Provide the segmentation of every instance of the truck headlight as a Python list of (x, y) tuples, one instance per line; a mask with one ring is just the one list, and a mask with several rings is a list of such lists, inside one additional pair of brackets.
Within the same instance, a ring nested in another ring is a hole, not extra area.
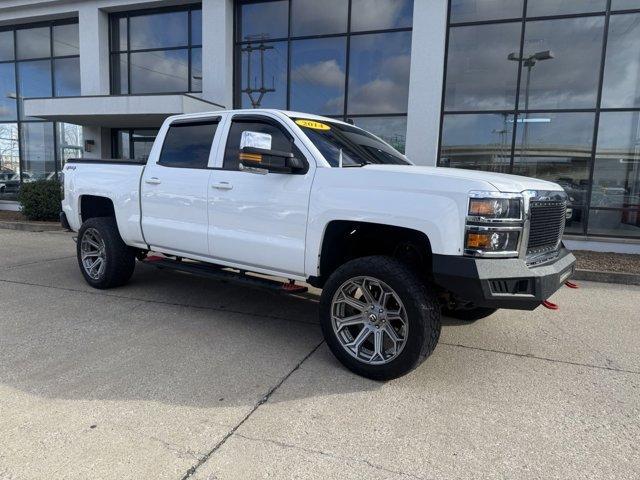
[(468, 216), (483, 219), (507, 219), (520, 220), (521, 216), (521, 198), (477, 198), (471, 197), (469, 201), (469, 207)]
[(464, 253), (469, 256), (488, 257), (517, 257), (519, 253), (519, 246), (524, 223), (523, 218), (523, 196), (517, 193), (487, 192), (474, 191), (469, 193), (469, 199), (464, 241)]
[(490, 229), (485, 231), (468, 227), (466, 234), (465, 245), (465, 250), (469, 251), (473, 251), (478, 253), (513, 252), (517, 251), (520, 232), (516, 230), (502, 231)]

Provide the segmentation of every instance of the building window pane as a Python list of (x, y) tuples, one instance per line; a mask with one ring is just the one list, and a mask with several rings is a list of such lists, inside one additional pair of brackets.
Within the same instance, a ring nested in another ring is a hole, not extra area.
[(606, 0), (537, 0), (533, 1), (529, 1), (527, 7), (527, 17), (583, 13), (596, 12), (604, 12), (606, 8)]
[(449, 114), (444, 117), (440, 158), (440, 166), (509, 173), (513, 130), (513, 115), (505, 113), (503, 114)]
[(611, 8), (614, 10), (637, 9), (640, 8), (640, 5), (637, 0), (612, 0)]
[(406, 117), (397, 117), (356, 117), (352, 119), (355, 125), (374, 134), (393, 147), (401, 153), (405, 153), (407, 120)]
[(625, 15), (612, 15), (610, 19), (602, 99), (602, 106), (609, 108), (640, 107), (640, 54), (640, 14), (627, 14)]
[(451, 9), (450, 20), (452, 23), (459, 22), (482, 21), (522, 17), (523, 9), (523, 0), (451, 0)]
[(191, 10), (191, 45), (202, 45), (202, 10)]
[(588, 234), (612, 236), (625, 236), (640, 237), (640, 209), (610, 210), (602, 210), (590, 209), (589, 219)]
[(132, 155), (134, 159), (147, 161), (152, 147), (159, 130), (151, 129), (137, 129), (132, 131), (131, 132), (131, 138), (133, 149)]
[(58, 160), (59, 170), (61, 170), (69, 159), (83, 157), (83, 131), (82, 126), (60, 122), (56, 124), (57, 136)]
[[(240, 77), (240, 104), (242, 108), (286, 108), (287, 72), (287, 42), (278, 42), (272, 43), (257, 42), (238, 46), (241, 57), (239, 77)], [(261, 68), (261, 56), (264, 56), (264, 72)], [(264, 87), (264, 92), (259, 91)]]
[(507, 23), (503, 24), (456, 27), (450, 29), (446, 82), (445, 110), (495, 110), (514, 109), (517, 84), (517, 63), (508, 60), (509, 55), (514, 52), (519, 52), (521, 29), (521, 23)]
[(23, 158), (23, 170), (22, 177), (25, 182), (52, 178), (55, 171), (55, 159), (54, 138), (53, 123), (47, 122), (30, 122), (28, 123), (22, 123), (20, 129)]
[[(17, 63), (18, 69), (18, 96), (21, 102), (24, 98), (35, 97), (52, 97), (51, 70), (51, 60), (40, 60), (38, 61), (21, 62)], [(22, 106), (21, 111), (21, 117), (24, 117), (24, 109)]]
[(319, 2), (316, 0), (292, 0), (291, 5), (292, 29), (291, 36), (298, 36), (328, 34), (343, 33), (347, 31), (348, 10), (348, 0), (326, 0)]
[(147, 93), (180, 92), (188, 92), (188, 49), (130, 53), (131, 77), (130, 93), (134, 94)]
[(130, 26), (129, 32), (130, 40), (130, 50), (142, 49), (161, 48), (184, 46), (188, 45), (188, 11), (175, 12), (133, 16), (129, 18)]
[(410, 63), (411, 41), (411, 32), (395, 32), (376, 34), (352, 36), (350, 47), (350, 61), (348, 103), (348, 114), (369, 114), (402, 113), (407, 112)]
[(351, 31), (383, 30), (397, 28), (408, 28), (412, 26), (413, 18), (413, 8), (414, 0), (352, 0), (351, 27)]
[(191, 51), (191, 70), (192, 74), (191, 79), (191, 92), (202, 92), (202, 48), (193, 48)]
[[(595, 108), (598, 82), (604, 24), (604, 17), (586, 17), (580, 18), (527, 22), (523, 55), (523, 69), (520, 90), (520, 108), (542, 109), (553, 108)], [(517, 55), (511, 58), (517, 60)]]
[(591, 201), (591, 207), (620, 208), (631, 207), (640, 208), (640, 112), (602, 112), (600, 117), (597, 149), (596, 154)]
[(239, 6), (239, 26), (240, 24), (239, 41), (262, 39), (268, 39), (285, 38), (288, 34), (288, 0), (277, 0), (279, 1), (248, 3), (244, 3)]
[(14, 37), (13, 39), (14, 31), (4, 31), (0, 33), (0, 61), (7, 61), (14, 60)]
[(346, 58), (346, 37), (304, 40), (291, 42), (291, 72), (290, 76), (291, 92), (290, 108), (302, 111), (324, 114), (342, 114), (344, 109), (345, 70)]
[(127, 32), (127, 17), (122, 17), (118, 18), (116, 17), (111, 20), (111, 51), (124, 51), (128, 49)]
[(117, 95), (120, 94), (127, 94), (129, 90), (128, 85), (128, 75), (127, 54), (115, 54), (111, 56), (111, 72), (113, 85), (112, 88), (112, 93)]
[(15, 199), (20, 186), (20, 161), (18, 141), (18, 127), (16, 123), (0, 123), (0, 199)]
[(588, 191), (594, 121), (594, 113), (544, 113), (518, 117), (513, 173), (547, 180), (559, 183), (568, 194), (571, 205), (580, 206), (585, 204)]
[(116, 130), (112, 132), (113, 137), (112, 144), (112, 158), (119, 159), (123, 159), (127, 160), (131, 159), (130, 144), (130, 130)]
[(63, 25), (57, 25), (53, 26), (53, 56), (62, 56), (79, 55), (79, 27), (77, 23), (73, 24)]
[(17, 59), (25, 59), (49, 57), (51, 56), (50, 36), (50, 27), (40, 27), (42, 28), (23, 29), (19, 29), (16, 31), (17, 41)]
[(72, 58), (56, 59), (54, 61), (54, 81), (55, 87), (54, 96), (76, 96), (80, 95), (80, 76), (79, 57)]
[(0, 120), (4, 121), (9, 120), (16, 120), (17, 118), (16, 101), (17, 97), (15, 79), (15, 65), (12, 63), (7, 63), (3, 64), (0, 64)]

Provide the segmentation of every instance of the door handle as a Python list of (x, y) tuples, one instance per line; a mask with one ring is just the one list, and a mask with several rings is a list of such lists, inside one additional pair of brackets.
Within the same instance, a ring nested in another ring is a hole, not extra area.
[(233, 189), (233, 186), (228, 182), (220, 182), (212, 185), (212, 189), (213, 188), (220, 190), (229, 190)]
[(155, 177), (151, 177), (147, 179), (145, 179), (145, 183), (154, 185), (161, 184), (161, 180), (159, 178)]

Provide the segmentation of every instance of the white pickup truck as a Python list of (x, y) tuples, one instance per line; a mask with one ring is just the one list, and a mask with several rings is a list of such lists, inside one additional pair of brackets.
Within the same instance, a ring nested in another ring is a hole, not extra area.
[(398, 377), (413, 369), (430, 355), (439, 339), (441, 314), (469, 321), (490, 315), (498, 308), (533, 310), (562, 286), (574, 271), (575, 259), (562, 245), (567, 197), (560, 185), (530, 178), (457, 169), (415, 166), (404, 156), (377, 137), (350, 124), (313, 115), (273, 110), (243, 110), (172, 116), (163, 123), (146, 164), (113, 160), (74, 160), (65, 165), (61, 222), (77, 233), (77, 260), (86, 282), (99, 289), (124, 285), (133, 274), (136, 260), (203, 275), (230, 275), (239, 280), (274, 286), (271, 276), (283, 279), (276, 285), (284, 291), (296, 291), (300, 281), (322, 289), (319, 309), (322, 332), (333, 353), (350, 370), (378, 381)]

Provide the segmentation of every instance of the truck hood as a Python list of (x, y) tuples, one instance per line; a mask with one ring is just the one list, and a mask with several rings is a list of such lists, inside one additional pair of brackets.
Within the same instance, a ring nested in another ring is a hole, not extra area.
[(474, 181), (484, 181), (494, 186), (498, 191), (505, 192), (521, 192), (525, 190), (534, 190), (563, 191), (562, 187), (555, 183), (543, 180), (521, 176), (472, 170), (443, 167), (432, 167), (409, 165), (367, 165), (361, 168), (369, 170), (383, 171), (390, 173), (396, 173), (420, 175)]

